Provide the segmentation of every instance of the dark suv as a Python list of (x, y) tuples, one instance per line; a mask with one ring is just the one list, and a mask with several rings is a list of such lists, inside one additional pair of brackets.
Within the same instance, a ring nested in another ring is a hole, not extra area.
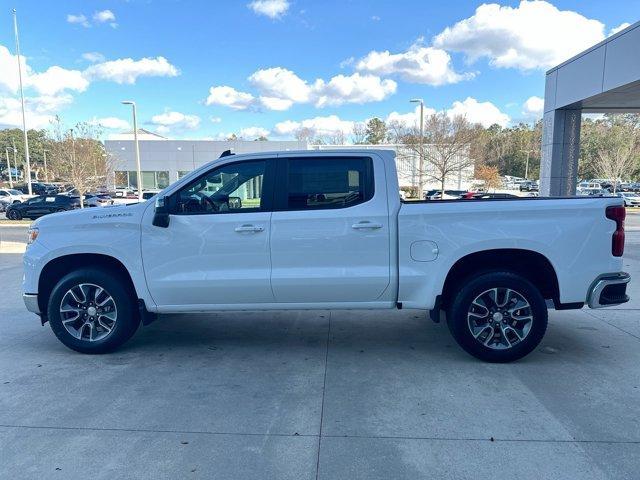
[(79, 197), (64, 195), (55, 195), (51, 196), (41, 195), (30, 199), (21, 203), (16, 203), (9, 206), (6, 211), (6, 217), (12, 220), (19, 220), (23, 218), (34, 219), (47, 214), (75, 209), (80, 207), (80, 201)]

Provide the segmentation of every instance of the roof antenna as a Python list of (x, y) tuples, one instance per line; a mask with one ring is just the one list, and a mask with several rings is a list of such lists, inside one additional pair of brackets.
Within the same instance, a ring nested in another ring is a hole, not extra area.
[(219, 157), (220, 158), (221, 158), (225, 157), (230, 156), (235, 154), (230, 151), (232, 150), (224, 150)]

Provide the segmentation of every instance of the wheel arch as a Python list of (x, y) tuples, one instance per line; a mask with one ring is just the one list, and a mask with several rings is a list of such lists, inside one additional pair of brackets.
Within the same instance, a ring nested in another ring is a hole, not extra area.
[(507, 271), (520, 275), (530, 281), (541, 293), (546, 300), (552, 300), (556, 308), (561, 307), (559, 285), (557, 273), (548, 258), (536, 251), (526, 249), (502, 248), (485, 250), (471, 253), (458, 259), (450, 269), (445, 279), (440, 299), (441, 308), (446, 309), (450, 306), (458, 286), (471, 276), (490, 271)]
[(38, 302), (41, 312), (46, 312), (49, 299), (54, 287), (61, 277), (77, 269), (85, 267), (92, 267), (109, 270), (119, 275), (125, 283), (128, 290), (131, 294), (135, 303), (139, 297), (130, 273), (123, 263), (114, 257), (105, 254), (87, 253), (77, 253), (64, 255), (50, 260), (43, 268), (40, 273), (38, 281)]

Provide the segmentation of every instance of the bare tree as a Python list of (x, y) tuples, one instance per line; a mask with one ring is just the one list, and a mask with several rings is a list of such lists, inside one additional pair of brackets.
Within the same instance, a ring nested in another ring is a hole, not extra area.
[(56, 118), (53, 127), (50, 149), (50, 168), (57, 179), (70, 184), (75, 188), (80, 196), (81, 206), (84, 208), (83, 195), (97, 189), (106, 187), (109, 175), (113, 174), (114, 158), (107, 154), (102, 143), (98, 140), (100, 133), (97, 128), (87, 123), (79, 123), (72, 129), (66, 129), (59, 118)]
[(628, 132), (627, 129), (617, 128), (614, 126), (611, 130), (609, 142), (597, 150), (594, 165), (596, 172), (600, 177), (612, 180), (613, 184), (613, 193), (616, 193), (618, 182), (626, 176), (628, 177), (634, 169), (637, 159), (640, 154), (640, 137), (636, 131)]
[(366, 143), (367, 129), (366, 125), (362, 122), (358, 122), (354, 124), (352, 132), (352, 140), (354, 144), (362, 144)]
[[(446, 179), (473, 165), (474, 161), (470, 154), (472, 145), (478, 134), (479, 126), (470, 123), (464, 116), (451, 117), (444, 112), (431, 114), (425, 121), (424, 132), (424, 138), (420, 138), (420, 133), (417, 127), (407, 127), (394, 121), (389, 126), (390, 136), (417, 156), (424, 154), (424, 165), (421, 178), (429, 178), (439, 183), (444, 194)], [(417, 185), (417, 193), (421, 199), (424, 185)]]
[(296, 140), (301, 141), (311, 142), (314, 134), (313, 130), (309, 128), (305, 127), (301, 127), (295, 132), (295, 136)]

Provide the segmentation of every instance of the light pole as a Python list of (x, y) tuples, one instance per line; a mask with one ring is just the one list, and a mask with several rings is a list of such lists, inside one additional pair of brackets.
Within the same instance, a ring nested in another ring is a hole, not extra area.
[(10, 188), (13, 189), (13, 182), (12, 177), (10, 160), (9, 156), (8, 149), (9, 148), (5, 147), (5, 153), (7, 164), (7, 168), (9, 176), (9, 180)]
[(16, 184), (18, 180), (17, 155), (17, 149), (15, 143), (15, 142), (12, 138), (13, 154), (14, 165), (16, 180)]
[(420, 103), (420, 136), (419, 155), (418, 178), (418, 196), (419, 200), (423, 200), (423, 184), (424, 162), (424, 103), (423, 99), (414, 98), (410, 100), (410, 103)]
[(21, 69), (19, 41), (16, 8), (13, 9), (14, 24), (14, 28), (16, 48), (18, 67), (19, 79), (19, 83), (21, 99), (22, 118), (23, 124), (24, 143), (25, 153), (26, 172), (27, 178), (28, 194), (32, 196), (31, 173), (28, 140), (27, 134), (25, 110), (25, 105), (22, 81), (22, 74)]
[(47, 161), (46, 154), (47, 150), (43, 148), (44, 171), (45, 169), (45, 181), (47, 184), (49, 180), (47, 166)]
[(137, 133), (136, 105), (134, 101), (123, 101), (120, 103), (127, 105), (132, 105), (133, 124), (134, 134), (135, 152), (136, 158), (137, 178), (137, 182), (138, 198), (140, 202), (143, 200), (142, 193), (142, 182), (141, 171), (140, 158), (139, 145)]
[(530, 153), (534, 151), (535, 150), (519, 150), (523, 153), (526, 153), (525, 175), (525, 179), (528, 179), (528, 171), (529, 159)]

